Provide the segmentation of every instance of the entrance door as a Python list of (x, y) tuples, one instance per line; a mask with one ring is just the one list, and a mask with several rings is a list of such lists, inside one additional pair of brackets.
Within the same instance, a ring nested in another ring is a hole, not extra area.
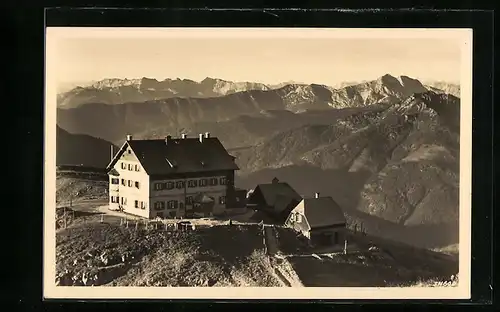
[(335, 232), (334, 235), (334, 243), (336, 246), (339, 242), (339, 237), (338, 232)]

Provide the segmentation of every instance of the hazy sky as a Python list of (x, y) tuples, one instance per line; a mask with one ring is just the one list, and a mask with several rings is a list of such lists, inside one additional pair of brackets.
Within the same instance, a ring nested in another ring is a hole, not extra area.
[(287, 81), (333, 85), (341, 82), (373, 79), (387, 73), (397, 76), (404, 75), (423, 80), (442, 80), (452, 82), (460, 82), (460, 42), (455, 39), (400, 38), (396, 39), (304, 38), (149, 38), (91, 38), (68, 38), (57, 40), (57, 79), (59, 83), (91, 81), (106, 78), (136, 78), (147, 77), (162, 80), (166, 78), (185, 78), (199, 81), (207, 77), (218, 78), (235, 81), (254, 81), (272, 84)]

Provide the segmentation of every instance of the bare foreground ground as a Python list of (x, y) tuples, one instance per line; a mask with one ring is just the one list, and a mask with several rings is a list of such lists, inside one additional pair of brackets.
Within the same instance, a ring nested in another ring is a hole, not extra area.
[(149, 223), (107, 211), (104, 184), (93, 180), (58, 177), (58, 192), (59, 206), (67, 206), (70, 197), (72, 208), (65, 211), (66, 219), (62, 218), (65, 209), (58, 209), (58, 229), (56, 235), (56, 284), (61, 285), (128, 286), (258, 286), (262, 287), (343, 286), (439, 286), (456, 284), (458, 262), (455, 256), (416, 248), (376, 238), (352, 234), (348, 239), (348, 253), (343, 255), (342, 248), (312, 250), (289, 229), (258, 224), (252, 218), (253, 211), (235, 218), (231, 226), (227, 220), (191, 220), (195, 225), (195, 230), (177, 231), (163, 223)]

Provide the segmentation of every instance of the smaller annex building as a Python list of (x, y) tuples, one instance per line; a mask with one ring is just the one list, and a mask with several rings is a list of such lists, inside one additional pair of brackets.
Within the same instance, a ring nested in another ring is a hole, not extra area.
[(319, 246), (337, 245), (343, 243), (345, 238), (346, 220), (344, 213), (340, 206), (330, 197), (320, 197), (318, 192), (313, 198), (304, 198), (291, 212), (285, 222), (285, 226), (292, 228), (301, 233), (310, 240), (311, 244)]
[(283, 224), (294, 207), (295, 208), (303, 198), (286, 182), (281, 182), (276, 178), (274, 178), (271, 183), (257, 185), (253, 192), (248, 196), (247, 203), (248, 207), (262, 212), (268, 216), (274, 221), (278, 223)]

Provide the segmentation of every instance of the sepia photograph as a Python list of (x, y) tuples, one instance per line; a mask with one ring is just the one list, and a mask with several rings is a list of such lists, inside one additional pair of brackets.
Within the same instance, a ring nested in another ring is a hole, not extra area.
[(46, 48), (44, 254), (44, 297), (49, 298), (189, 299), (223, 298), (280, 299), (374, 299), (379, 298), (456, 299), (470, 298), (472, 81), (472, 31), (468, 29), (226, 28), (132, 28), (46, 27)]

